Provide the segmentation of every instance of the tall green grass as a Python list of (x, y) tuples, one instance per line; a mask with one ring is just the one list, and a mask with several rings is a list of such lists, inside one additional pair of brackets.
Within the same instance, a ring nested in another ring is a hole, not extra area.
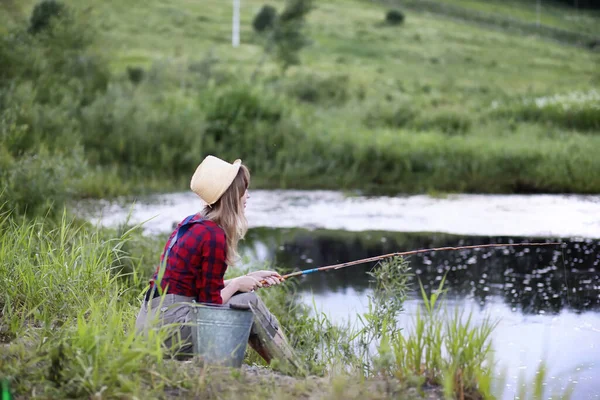
[[(496, 323), (488, 320), (478, 326), (460, 312), (444, 316), (443, 280), (435, 292), (428, 294), (422, 290), (423, 308), (414, 318), (412, 328), (398, 324), (408, 288), (409, 264), (401, 259), (392, 259), (378, 265), (371, 273), (372, 293), (367, 311), (359, 316), (357, 323), (335, 324), (324, 314), (298, 301), (293, 283), (262, 290), (260, 294), (275, 315), (302, 361), (303, 367), (297, 376), (284, 378), (272, 371), (262, 379), (252, 378), (252, 373), (204, 368), (194, 361), (180, 362), (168, 358), (162, 344), (166, 332), (154, 331), (147, 336), (137, 336), (133, 330), (142, 292), (159, 256), (162, 240), (142, 237), (135, 228), (122, 227), (115, 231), (98, 230), (64, 216), (59, 219), (22, 219), (3, 211), (0, 217), (0, 284), (4, 289), (0, 302), (3, 317), (0, 326), (0, 375), (8, 380), (18, 397), (69, 398), (159, 397), (164, 395), (199, 396), (209, 399), (245, 394), (251, 398), (295, 398), (310, 393), (341, 396), (359, 393), (366, 399), (394, 396), (416, 397), (415, 389), (426, 383), (433, 393), (446, 393), (448, 398), (475, 396), (492, 399), (497, 390), (490, 354), (490, 335)], [(538, 382), (524, 386), (542, 394), (543, 367)], [(246, 362), (265, 365), (253, 351), (248, 350)], [(244, 272), (232, 269), (228, 277)], [(278, 385), (264, 384), (277, 378)]]
[(140, 292), (136, 288), (137, 278), (135, 274), (126, 276), (121, 272), (126, 256), (122, 250), (132, 232), (126, 232), (123, 236), (111, 238), (101, 232), (79, 225), (65, 216), (57, 221), (43, 219), (34, 221), (12, 218), (4, 210), (0, 218), (0, 284), (4, 287), (0, 303), (3, 317), (0, 332), (3, 350), (0, 360), (0, 375), (11, 380), (13, 388), (18, 395), (51, 397), (89, 397), (98, 395), (116, 397), (126, 394), (139, 394), (148, 383), (154, 379), (147, 367), (151, 365), (162, 365), (161, 333), (151, 334), (146, 338), (136, 336), (132, 330), (136, 309), (134, 303)]
[(488, 319), (477, 325), (472, 324), (471, 316), (465, 317), (464, 313), (456, 310), (452, 313), (445, 313), (439, 300), (444, 284), (443, 278), (438, 289), (428, 296), (421, 285), (424, 306), (415, 315), (412, 329), (408, 335), (399, 337), (392, 345), (396, 366), (400, 374), (422, 375), (431, 383), (443, 385), (446, 396), (460, 398), (469, 397), (479, 393), (489, 399), (493, 394), (479, 383), (492, 375), (493, 366), (488, 363), (491, 353), (491, 334), (497, 323)]

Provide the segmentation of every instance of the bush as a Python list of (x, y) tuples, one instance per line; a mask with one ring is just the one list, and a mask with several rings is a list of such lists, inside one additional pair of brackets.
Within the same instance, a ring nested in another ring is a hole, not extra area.
[(28, 154), (12, 162), (0, 172), (0, 204), (7, 204), (7, 208), (17, 214), (40, 215), (59, 211), (73, 193), (78, 182), (83, 175), (87, 167), (82, 155), (81, 149), (76, 149), (70, 154), (52, 154), (46, 151), (41, 151), (36, 154)]
[(87, 157), (92, 164), (109, 165), (118, 165), (125, 173), (143, 169), (145, 174), (154, 173), (158, 176), (172, 177), (182, 173), (187, 173), (195, 167), (201, 148), (203, 123), (200, 114), (191, 106), (183, 106), (167, 99), (152, 98), (144, 89), (136, 91), (124, 86), (115, 85), (110, 87), (106, 94), (97, 98), (92, 104), (82, 110), (81, 133)]
[(237, 136), (244, 134), (246, 129), (252, 124), (261, 121), (273, 124), (281, 120), (283, 115), (283, 110), (278, 101), (268, 98), (264, 94), (261, 96), (250, 88), (242, 86), (240, 87), (230, 87), (215, 93), (202, 102), (205, 113), (207, 126), (205, 132), (217, 143), (235, 143)]
[(272, 6), (268, 5), (264, 5), (256, 15), (254, 19), (252, 24), (255, 31), (261, 33), (273, 27), (277, 16), (277, 10)]
[(322, 104), (339, 105), (345, 103), (349, 97), (348, 89), (349, 85), (349, 77), (346, 75), (336, 75), (323, 77), (313, 74), (302, 75), (290, 80), (290, 83), (286, 85), (286, 90), (289, 95), (296, 98), (301, 101), (316, 104)]
[(397, 10), (389, 10), (386, 14), (385, 21), (390, 25), (399, 25), (403, 23), (405, 18), (404, 14), (401, 11)]
[[(65, 97), (77, 98), (80, 105), (89, 104), (97, 93), (105, 90), (110, 78), (110, 73), (107, 61), (91, 49), (97, 34), (83, 15), (68, 13), (66, 7), (53, 1), (45, 1), (37, 5), (32, 15), (32, 23), (30, 30), (35, 31), (36, 35), (29, 35), (24, 30), (4, 35), (0, 39), (0, 57), (2, 65), (0, 69), (0, 88), (5, 87), (12, 88), (23, 82), (31, 82), (35, 90), (35, 103), (60, 104)], [(60, 20), (55, 23), (42, 22), (59, 17), (49, 17), (60, 10)]]
[(28, 30), (29, 33), (36, 34), (47, 28), (50, 24), (51, 19), (60, 17), (65, 15), (66, 11), (64, 4), (54, 0), (43, 0), (34, 7), (30, 20), (30, 24)]
[(127, 70), (127, 74), (130, 81), (131, 82), (136, 85), (138, 84), (143, 80), (144, 76), (144, 69), (139, 67), (129, 67), (128, 65)]

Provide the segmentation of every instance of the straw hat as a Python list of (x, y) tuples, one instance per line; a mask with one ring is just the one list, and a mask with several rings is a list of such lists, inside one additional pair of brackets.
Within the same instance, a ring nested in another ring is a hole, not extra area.
[(191, 179), (190, 188), (195, 193), (204, 201), (209, 205), (211, 205), (218, 201), (234, 180), (239, 170), (241, 163), (240, 159), (235, 160), (232, 164), (211, 155), (209, 155), (200, 163)]

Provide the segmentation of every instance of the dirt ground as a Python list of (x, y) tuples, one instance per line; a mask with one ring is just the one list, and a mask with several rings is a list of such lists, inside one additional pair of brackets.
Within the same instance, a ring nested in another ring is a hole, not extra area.
[(264, 367), (244, 365), (241, 369), (213, 369), (207, 370), (200, 368), (191, 361), (185, 362), (180, 366), (186, 370), (185, 374), (195, 381), (187, 391), (181, 387), (166, 390), (166, 398), (207, 399), (302, 399), (307, 400), (330, 399), (409, 399), (440, 400), (444, 398), (440, 388), (431, 387), (423, 388), (420, 392), (416, 388), (401, 384), (398, 380), (368, 379), (342, 374), (335, 376), (317, 377), (319, 376), (294, 377), (285, 375)]

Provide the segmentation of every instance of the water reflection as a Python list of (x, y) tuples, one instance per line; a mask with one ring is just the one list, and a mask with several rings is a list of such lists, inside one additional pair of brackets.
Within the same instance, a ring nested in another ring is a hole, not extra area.
[[(257, 259), (266, 260), (279, 267), (291, 269), (303, 269), (338, 263), (392, 252), (424, 248), (499, 243), (542, 242), (562, 241), (563, 245), (543, 247), (513, 247), (428, 253), (410, 256), (411, 267), (426, 288), (437, 287), (442, 276), (447, 273), (448, 297), (466, 297), (473, 300), (483, 308), (490, 296), (499, 297), (511, 308), (526, 314), (557, 313), (564, 309), (580, 312), (588, 310), (600, 310), (600, 256), (598, 252), (598, 241), (589, 239), (558, 240), (552, 237), (544, 240), (521, 237), (468, 237), (431, 233), (416, 234), (381, 232), (310, 231), (295, 229), (278, 229), (260, 228), (249, 231), (244, 246), (245, 253)], [(300, 286), (317, 294), (336, 292), (350, 287), (359, 294), (370, 287), (365, 272), (374, 267), (374, 263), (323, 273), (314, 274), (303, 277)]]

